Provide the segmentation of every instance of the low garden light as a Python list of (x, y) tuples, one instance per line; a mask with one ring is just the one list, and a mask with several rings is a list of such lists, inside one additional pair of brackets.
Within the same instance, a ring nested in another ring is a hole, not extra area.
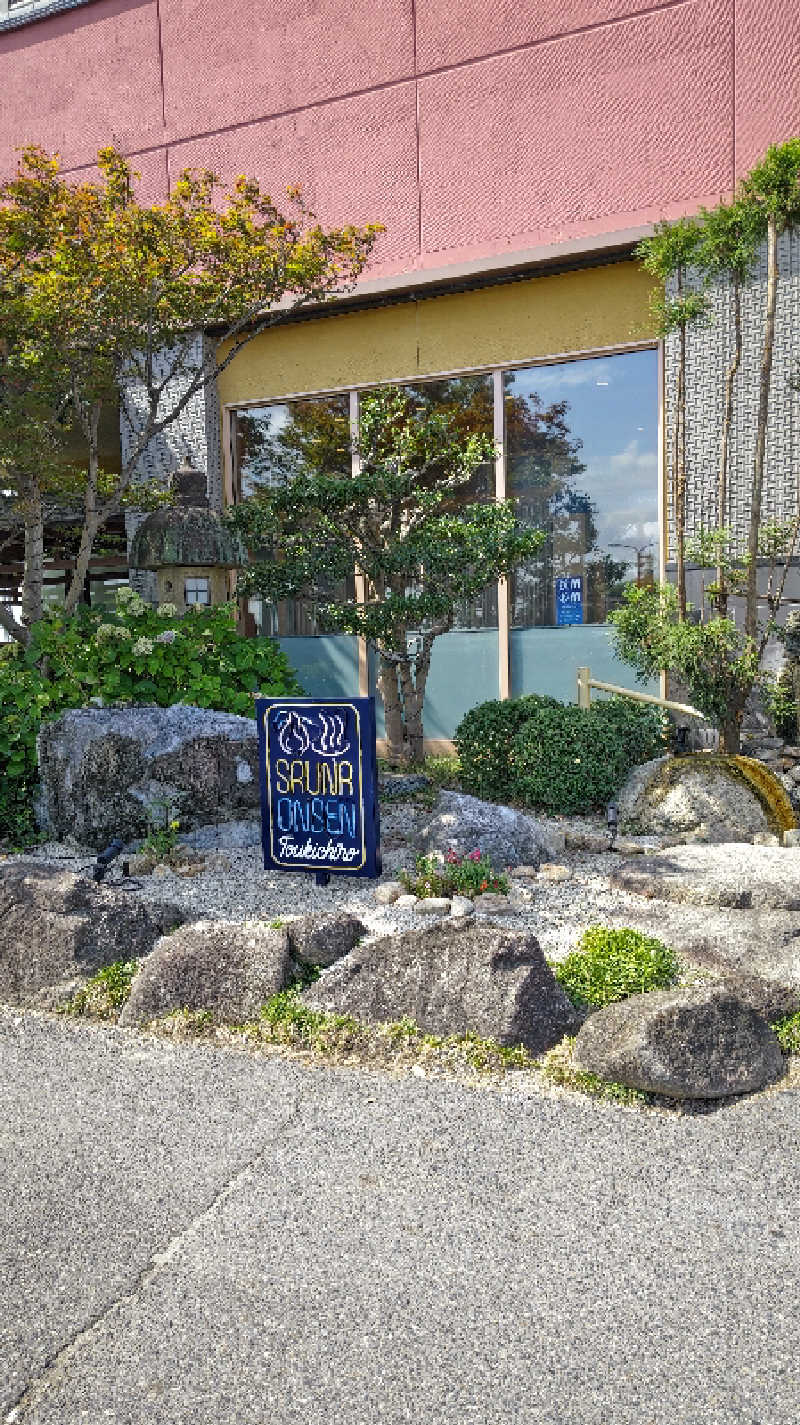
[(607, 805), (606, 816), (607, 824), (610, 836), (610, 847), (613, 849), (616, 840), (618, 829), (618, 807), (614, 802)]

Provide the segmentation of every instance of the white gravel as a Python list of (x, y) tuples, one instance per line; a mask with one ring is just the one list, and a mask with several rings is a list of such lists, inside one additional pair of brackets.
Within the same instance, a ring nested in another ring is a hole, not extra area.
[[(252, 847), (224, 850), (230, 869), (211, 871), (189, 878), (170, 873), (123, 880), (117, 861), (108, 872), (105, 884), (127, 888), (145, 901), (173, 903), (196, 919), (286, 919), (311, 912), (348, 911), (360, 916), (372, 938), (430, 924), (432, 917), (374, 902), (375, 881), (334, 875), (327, 887), (316, 886), (313, 876), (264, 870), (260, 847)], [(615, 853), (563, 852), (557, 859), (573, 871), (570, 879), (558, 882), (538, 878), (513, 885), (511, 895), (512, 913), (503, 915), (502, 924), (534, 932), (548, 958), (559, 959), (573, 950), (587, 925), (617, 921), (627, 908), (641, 909), (642, 898), (611, 889), (608, 877), (620, 859)], [(393, 879), (402, 867), (414, 868), (412, 840), (417, 823), (427, 813), (406, 802), (382, 806), (383, 880)], [(91, 870), (95, 857), (52, 842), (28, 854), (47, 861), (55, 860), (66, 869)], [(599, 818), (541, 819), (555, 829), (605, 831), (604, 820)], [(480, 899), (475, 901), (480, 919)]]

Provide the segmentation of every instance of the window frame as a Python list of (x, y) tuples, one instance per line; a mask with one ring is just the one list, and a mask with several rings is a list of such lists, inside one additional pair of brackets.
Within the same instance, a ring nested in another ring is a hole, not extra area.
[(43, 19), (63, 11), (81, 7), (92, 2), (92, 0), (0, 0), (0, 31), (8, 30), (20, 27), (37, 20)]
[[(391, 386), (451, 379), (473, 375), (491, 375), (493, 380), (494, 441), (497, 451), (495, 463), (495, 500), (506, 499), (507, 467), (505, 444), (504, 377), (507, 372), (621, 355), (649, 350), (657, 352), (657, 517), (659, 530), (657, 570), (660, 583), (666, 579), (666, 522), (664, 390), (664, 342), (651, 338), (603, 347), (555, 353), (510, 361), (421, 373), (415, 373), (321, 389), (304, 390), (229, 402), (221, 408), (223, 460), (223, 502), (226, 506), (235, 502), (234, 416), (237, 411), (317, 397), (349, 395), (351, 436), (358, 432), (359, 394)], [(502, 576), (498, 581), (498, 623), (499, 697), (503, 701), (511, 698), (511, 617), (509, 580)], [(365, 641), (359, 638), (359, 696), (367, 696), (369, 692), (368, 655)], [(358, 474), (357, 455), (353, 453), (353, 474)], [(356, 570), (357, 590), (359, 576)]]

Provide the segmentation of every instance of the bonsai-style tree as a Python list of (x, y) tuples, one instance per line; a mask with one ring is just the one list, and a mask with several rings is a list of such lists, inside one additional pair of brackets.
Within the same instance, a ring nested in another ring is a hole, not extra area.
[[(719, 729), (721, 750), (738, 754), (744, 708), (757, 681), (767, 681), (761, 665), (768, 640), (776, 632), (789, 566), (800, 537), (800, 502), (789, 521), (764, 523), (762, 515), (767, 433), (772, 385), (776, 316), (779, 294), (778, 239), (800, 222), (800, 138), (771, 147), (741, 185), (733, 201), (674, 225), (663, 224), (638, 250), (648, 270), (673, 286), (655, 298), (661, 333), (679, 333), (671, 463), (676, 575), (674, 589), (627, 590), (625, 606), (612, 614), (616, 650), (644, 679), (666, 670), (686, 685), (694, 703)], [(716, 484), (716, 525), (698, 532), (691, 541), (685, 538), (686, 468), (686, 341), (689, 324), (709, 317), (708, 284), (723, 280), (730, 286), (733, 302), (733, 349), (724, 378)], [(728, 526), (731, 442), (735, 406), (742, 379), (741, 292), (753, 275), (762, 245), (766, 244), (768, 266), (752, 470), (749, 488), (746, 548), (738, 548)], [(686, 558), (716, 567), (716, 579), (706, 590), (714, 613), (690, 609), (686, 599)], [(728, 615), (731, 596), (741, 597), (744, 610), (743, 629)], [(758, 588), (758, 567), (765, 571), (763, 591)]]
[(293, 433), (291, 425), (278, 438), (287, 479), (276, 488), (265, 485), (231, 512), (230, 518), (251, 550), (251, 564), (240, 574), (240, 592), (275, 602), (293, 598), (312, 598), (324, 630), (363, 636), (378, 654), (390, 761), (418, 764), (423, 756), (423, 702), (434, 640), (452, 627), (457, 604), (480, 594), (489, 584), (538, 551), (544, 535), (518, 524), (512, 502), (481, 499), (463, 506), (460, 501), (494, 451), (490, 437), (471, 432), (458, 399), (438, 406), (421, 387), (386, 388), (361, 398), (356, 475), (348, 451), (331, 440), (325, 412), (317, 441), (311, 402)]
[[(152, 207), (139, 202), (129, 162), (109, 147), (98, 154), (99, 181), (70, 182), (61, 175), (57, 158), (32, 147), (24, 151), (16, 176), (0, 188), (0, 472), (26, 530), (22, 623), (0, 605), (0, 623), (20, 642), (27, 643), (30, 627), (40, 616), (46, 497), (70, 484), (58, 455), (75, 425), (82, 435), (86, 461), (71, 471), (71, 494), (80, 498), (82, 517), (74, 568), (66, 596), (67, 614), (78, 604), (98, 531), (126, 504), (146, 505), (147, 493), (133, 483), (140, 460), (152, 442), (173, 426), (193, 397), (216, 377), (254, 337), (303, 303), (320, 302), (351, 285), (368, 258), (380, 227), (323, 229), (304, 208), (297, 190), (288, 190), (282, 210), (254, 182), (242, 176), (225, 197), (213, 172), (183, 172), (165, 201)], [(102, 412), (119, 408), (129, 438), (120, 471), (103, 470), (99, 456)], [(211, 331), (216, 339), (199, 347), (197, 333)]]

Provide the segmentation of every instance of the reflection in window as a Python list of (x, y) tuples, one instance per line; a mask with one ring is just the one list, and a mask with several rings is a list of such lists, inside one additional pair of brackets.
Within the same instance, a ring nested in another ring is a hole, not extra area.
[[(491, 437), (493, 430), (493, 379), (489, 373), (405, 384), (400, 389), (407, 395), (411, 409), (430, 414), (440, 412), (448, 417), (457, 432), (465, 438), (473, 434), (485, 434)], [(456, 607), (452, 627), (462, 631), (498, 627), (497, 585), (493, 584), (475, 599), (461, 601)], [(442, 508), (448, 512), (457, 513), (471, 504), (493, 500), (495, 496), (494, 469), (489, 461), (477, 467), (470, 481), (456, 489)], [(429, 479), (434, 483), (437, 478), (437, 471), (431, 470)]]
[(606, 358), (596, 358), (512, 371), (504, 377), (508, 493), (516, 500), (520, 520), (547, 531), (547, 541), (538, 557), (517, 570), (511, 581), (513, 627), (522, 628), (604, 623), (610, 611), (619, 605), (626, 584), (652, 582), (658, 542), (657, 477), (657, 392), (656, 353), (648, 350)]
[[(235, 499), (240, 500), (283, 485), (302, 474), (312, 472), (350, 474), (351, 468), (349, 397), (345, 395), (319, 398), (305, 398), (297, 401), (253, 407), (236, 412), (233, 427), (235, 458)], [(316, 636), (322, 632), (316, 606), (313, 600), (297, 599), (271, 606), (260, 600), (249, 600), (249, 606), (259, 633), (277, 637)], [(353, 597), (353, 578), (340, 585), (331, 584), (331, 599)]]

